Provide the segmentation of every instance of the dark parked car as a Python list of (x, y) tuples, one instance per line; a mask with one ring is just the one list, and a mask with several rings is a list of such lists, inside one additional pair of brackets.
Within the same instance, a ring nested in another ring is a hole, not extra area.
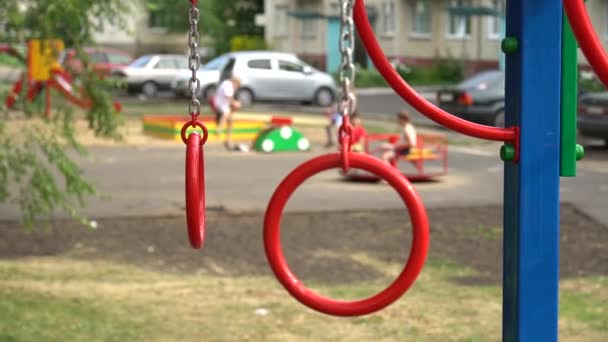
[(504, 109), (505, 89), (505, 77), (502, 71), (494, 70), (481, 72), (453, 87), (440, 90), (437, 94), (437, 100), (439, 107), (446, 111), (459, 117), (474, 122), (499, 127), (504, 127), (505, 118)]
[(579, 131), (582, 135), (602, 139), (608, 146), (608, 92), (601, 93), (589, 93), (580, 97), (578, 109), (578, 127)]

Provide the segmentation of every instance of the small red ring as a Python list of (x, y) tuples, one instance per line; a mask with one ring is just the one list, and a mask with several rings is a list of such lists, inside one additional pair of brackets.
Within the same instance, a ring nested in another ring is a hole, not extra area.
[(275, 275), (288, 292), (299, 301), (310, 308), (326, 314), (341, 316), (358, 316), (373, 313), (388, 306), (401, 297), (412, 285), (421, 271), (426, 259), (429, 243), (429, 224), (427, 214), (422, 201), (410, 183), (400, 174), (398, 170), (378, 159), (367, 155), (354, 153), (350, 155), (350, 161), (352, 166), (375, 174), (386, 181), (397, 191), (409, 210), (413, 229), (413, 238), (409, 258), (404, 268), (398, 277), (387, 288), (375, 295), (366, 299), (354, 301), (339, 301), (324, 297), (305, 287), (290, 269), (283, 253), (280, 234), (281, 226), (281, 219), (285, 205), (295, 190), (306, 180), (316, 174), (329, 169), (340, 167), (342, 162), (340, 154), (335, 153), (321, 156), (308, 161), (302, 164), (290, 173), (281, 183), (271, 198), (266, 213), (264, 227), (264, 243), (266, 255), (270, 265)]
[(348, 116), (343, 117), (343, 122), (339, 129), (338, 135), (339, 135), (341, 149), (340, 149), (342, 161), (342, 170), (344, 174), (348, 173), (350, 168), (349, 161), (349, 154), (351, 150), (352, 134), (353, 128), (349, 121)]
[(342, 136), (341, 139), (340, 143), (341, 145), (340, 154), (342, 162), (342, 170), (344, 174), (348, 173), (349, 169), (350, 169), (349, 156), (351, 148), (350, 137), (348, 136)]
[(208, 135), (208, 130), (205, 125), (201, 122), (197, 120), (193, 122), (191, 121), (186, 122), (182, 128), (181, 133), (181, 137), (184, 144), (188, 144), (188, 138), (186, 137), (187, 129), (191, 127), (196, 128), (194, 127), (199, 127), (203, 130), (203, 135), (200, 144), (203, 145), (205, 144), (208, 138), (209, 134)]
[(205, 186), (204, 163), (204, 150), (201, 148), (202, 144), (200, 135), (196, 132), (189, 134), (187, 143), (186, 158), (186, 180), (185, 184), (186, 200), (186, 207), (188, 235), (191, 246), (195, 249), (199, 249), (203, 246), (205, 235)]

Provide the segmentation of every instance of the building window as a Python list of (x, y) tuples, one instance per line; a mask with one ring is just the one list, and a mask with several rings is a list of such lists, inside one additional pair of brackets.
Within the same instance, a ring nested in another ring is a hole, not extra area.
[(275, 26), (274, 36), (287, 36), (288, 32), (288, 16), (287, 12), (288, 12), (287, 6), (283, 5), (276, 5), (274, 13), (274, 28)]
[(301, 36), (304, 38), (312, 39), (316, 38), (317, 34), (316, 29), (317, 31), (318, 25), (315, 25), (315, 20), (310, 18), (303, 18), (301, 21)]
[(499, 14), (496, 16), (492, 16), (488, 18), (489, 26), (489, 30), (488, 34), (489, 38), (494, 39), (500, 39), (503, 34), (503, 17), (505, 13), (505, 0), (490, 0), (491, 5), (492, 9), (496, 11)]
[[(471, 35), (471, 21), (470, 17), (448, 13), (448, 17), (447, 36), (450, 38), (465, 38)], [(470, 0), (447, 0), (447, 8), (469, 7), (472, 5)]]
[(416, 36), (420, 36), (427, 37), (431, 35), (431, 5), (429, 0), (411, 0), (412, 12), (411, 10), (412, 18), (411, 20), (412, 24), (412, 35)]
[(383, 31), (384, 35), (393, 35), (395, 32), (395, 2), (393, 1), (387, 1), (382, 3)]
[(170, 16), (165, 11), (151, 10), (148, 16), (148, 27), (151, 29), (163, 31), (169, 27), (170, 20)]

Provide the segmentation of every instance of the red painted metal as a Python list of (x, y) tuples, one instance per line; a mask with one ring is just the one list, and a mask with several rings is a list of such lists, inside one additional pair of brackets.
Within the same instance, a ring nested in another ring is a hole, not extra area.
[(608, 87), (608, 53), (604, 50), (603, 46), (594, 29), (583, 0), (563, 0), (564, 8), (573, 31), (582, 51), (597, 75), (606, 87)]
[(349, 121), (348, 116), (345, 116), (341, 125), (338, 133), (340, 141), (340, 154), (342, 161), (342, 171), (346, 174), (349, 170), (350, 166), (349, 159), (349, 155), (351, 150), (352, 144), (352, 138), (353, 128)]
[(206, 126), (200, 121), (197, 120), (193, 122), (190, 120), (186, 122), (182, 128), (181, 132), (181, 136), (182, 140), (185, 144), (188, 144), (188, 138), (186, 137), (187, 129), (190, 127), (200, 127), (203, 131), (203, 136), (200, 143), (203, 145), (205, 144), (208, 138), (208, 130)]
[[(197, 120), (190, 120), (183, 125), (181, 135), (182, 139), (187, 146), (186, 153), (186, 207), (188, 234), (190, 243), (193, 248), (198, 249), (202, 248), (204, 242), (205, 232), (205, 186), (204, 163), (204, 151), (202, 147), (206, 142), (208, 138), (208, 131), (205, 125)], [(191, 132), (186, 139), (187, 129), (190, 127), (200, 127), (203, 131), (202, 138), (198, 132)]]
[[(71, 103), (83, 109), (91, 109), (92, 105), (93, 105), (90, 99), (77, 96), (76, 92), (72, 89), (72, 77), (66, 72), (59, 70), (52, 70), (52, 77), (46, 83), (47, 90), (53, 89), (57, 90), (61, 94)], [(122, 112), (122, 105), (119, 101), (115, 101), (113, 104), (115, 110), (118, 112)], [(30, 96), (29, 92), (27, 99), (31, 102), (33, 99), (34, 95)], [(51, 104), (49, 99), (46, 104), (49, 109)], [(35, 84), (41, 87), (44, 84), (39, 82)]]
[(293, 124), (293, 119), (289, 117), (272, 117), (271, 120), (270, 124), (273, 126), (292, 126)]
[(359, 168), (377, 175), (388, 182), (399, 194), (409, 211), (413, 229), (413, 238), (409, 258), (404, 268), (396, 280), (384, 290), (373, 296), (366, 299), (354, 301), (340, 301), (324, 297), (305, 287), (289, 268), (282, 249), (280, 233), (282, 213), (287, 202), (295, 190), (305, 181), (316, 174), (329, 169), (342, 167), (343, 163), (340, 153), (322, 155), (302, 164), (294, 170), (284, 179), (276, 190), (271, 199), (266, 212), (264, 227), (264, 244), (267, 258), (275, 275), (288, 292), (303, 304), (313, 309), (327, 314), (339, 316), (360, 316), (375, 312), (388, 306), (401, 297), (412, 285), (423, 268), (427, 255), (429, 243), (429, 224), (427, 214), (423, 203), (411, 184), (395, 169), (376, 158), (363, 154), (349, 153), (350, 165), (355, 168)]
[(24, 77), (20, 77), (14, 84), (12, 88), (10, 93), (8, 94), (6, 98), (6, 102), (5, 102), (8, 109), (13, 109), (17, 99), (21, 93), (23, 89), (23, 85), (24, 85), (26, 81)]
[(48, 81), (46, 86), (45, 93), (45, 114), (46, 118), (51, 118), (51, 81)]
[(395, 91), (408, 103), (417, 110), (434, 121), (448, 128), (467, 135), (483, 139), (499, 141), (512, 142), (518, 139), (517, 132), (513, 127), (507, 128), (497, 128), (473, 123), (459, 118), (449, 113), (442, 110), (427, 100), (413, 89), (396, 71), (384, 54), (376, 38), (368, 19), (364, 0), (359, 0), (355, 2), (354, 11), (354, 17), (359, 35), (371, 59), (378, 70)]
[(191, 246), (195, 249), (199, 249), (203, 246), (205, 235), (205, 187), (204, 164), (204, 152), (202, 145), (201, 136), (195, 132), (188, 136), (187, 144), (186, 157), (186, 206), (188, 235)]

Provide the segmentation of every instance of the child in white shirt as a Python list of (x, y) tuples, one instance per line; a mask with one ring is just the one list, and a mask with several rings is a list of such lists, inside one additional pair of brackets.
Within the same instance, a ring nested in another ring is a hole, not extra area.
[(383, 151), (382, 158), (384, 161), (389, 162), (399, 156), (404, 156), (408, 155), (412, 147), (417, 146), (417, 137), (415, 128), (411, 122), (410, 116), (407, 112), (403, 111), (397, 114), (398, 123), (401, 127), (402, 131), (402, 141), (394, 144), (388, 143), (382, 146)]
[(216, 117), (216, 133), (219, 137), (223, 128), (224, 124), (227, 124), (225, 146), (229, 151), (231, 148), (232, 116), (232, 112), (242, 107), (239, 101), (235, 100), (235, 96), (236, 92), (240, 86), (240, 80), (234, 77), (233, 78), (224, 80), (219, 86), (215, 95), (213, 105)]

